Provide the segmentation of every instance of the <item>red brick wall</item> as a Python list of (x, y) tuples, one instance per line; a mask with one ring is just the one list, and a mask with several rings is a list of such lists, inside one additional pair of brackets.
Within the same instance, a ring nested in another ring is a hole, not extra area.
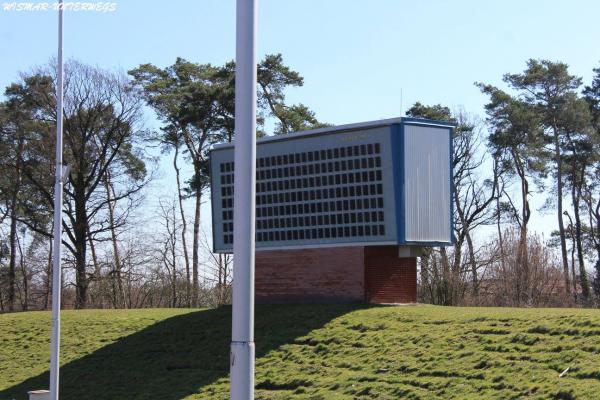
[(364, 301), (364, 253), (362, 247), (333, 247), (295, 250), (256, 251), (255, 285), (256, 301), (260, 303), (269, 302), (360, 302)]
[(416, 258), (397, 258), (397, 246), (374, 246), (372, 247), (338, 247), (294, 250), (256, 251), (255, 287), (256, 301), (260, 303), (289, 302), (362, 302), (367, 301), (373, 303), (403, 303), (416, 302)]
[(372, 303), (413, 303), (417, 301), (417, 284), (416, 257), (402, 258), (398, 257), (398, 249), (393, 246), (380, 247), (365, 247), (365, 276), (366, 298), (367, 302)]

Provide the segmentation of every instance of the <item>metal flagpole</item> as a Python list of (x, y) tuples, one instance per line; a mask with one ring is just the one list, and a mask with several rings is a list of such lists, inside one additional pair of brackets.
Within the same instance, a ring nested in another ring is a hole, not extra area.
[(234, 190), (235, 194), (234, 211), (234, 261), (231, 358), (230, 362), (231, 380), (230, 396), (232, 400), (254, 400), (254, 361), (255, 357), (254, 338), (254, 284), (255, 228), (255, 186), (256, 154), (256, 108), (257, 102), (256, 91), (257, 77), (256, 52), (257, 0), (237, 0), (236, 11), (236, 68), (235, 91), (235, 177)]
[(63, 0), (60, 0), (58, 14), (58, 57), (57, 74), (56, 95), (57, 109), (56, 156), (55, 183), (54, 204), (54, 231), (53, 254), (52, 299), (52, 327), (50, 373), (50, 400), (59, 400), (59, 367), (60, 333), (61, 284), (61, 246), (62, 224), (63, 182), (63, 146), (62, 142), (63, 136)]

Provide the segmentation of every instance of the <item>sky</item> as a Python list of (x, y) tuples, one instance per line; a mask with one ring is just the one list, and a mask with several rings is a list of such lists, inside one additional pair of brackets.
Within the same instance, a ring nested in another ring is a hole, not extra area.
[[(487, 100), (475, 86), (474, 81), (503, 86), (502, 74), (522, 71), (528, 58), (540, 58), (566, 62), (572, 73), (582, 77), (585, 83), (590, 83), (593, 68), (600, 67), (600, 2), (593, 0), (516, 0), (489, 1), (477, 0), (420, 0), (259, 0), (258, 56), (282, 52), (286, 64), (298, 71), (304, 78), (305, 86), (287, 91), (288, 103), (302, 102), (315, 111), (319, 120), (334, 124), (344, 124), (399, 116), (417, 100), (427, 104), (442, 104), (484, 117), (483, 106)], [(143, 63), (151, 63), (163, 67), (172, 64), (178, 56), (194, 62), (221, 64), (235, 57), (235, 0), (173, 0), (166, 2), (134, 0), (115, 1), (113, 12), (66, 11), (64, 27), (64, 58), (72, 58), (104, 68), (126, 71)], [(57, 13), (53, 11), (6, 11), (13, 1), (0, 0), (0, 88), (17, 79), (19, 72), (47, 62), (56, 52)], [(174, 189), (167, 162), (161, 164), (162, 178), (154, 182), (155, 188), (167, 194)], [(547, 234), (554, 228), (556, 216), (534, 214), (532, 226)], [(536, 195), (533, 204), (540, 207), (544, 195)], [(157, 123), (149, 113), (147, 124), (156, 127)]]

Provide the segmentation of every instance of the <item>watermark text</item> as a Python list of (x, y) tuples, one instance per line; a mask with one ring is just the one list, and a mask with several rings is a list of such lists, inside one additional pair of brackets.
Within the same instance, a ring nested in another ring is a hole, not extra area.
[(3, 2), (1, 8), (4, 11), (24, 12), (31, 11), (56, 11), (61, 8), (66, 11), (85, 12), (93, 11), (94, 12), (115, 12), (117, 9), (117, 2), (66, 2), (62, 3), (56, 2)]

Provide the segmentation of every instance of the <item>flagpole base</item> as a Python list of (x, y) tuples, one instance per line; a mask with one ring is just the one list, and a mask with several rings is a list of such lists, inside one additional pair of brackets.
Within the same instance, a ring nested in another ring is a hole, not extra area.
[(254, 342), (247, 342), (231, 341), (230, 363), (231, 377), (231, 391), (230, 389), (231, 400), (254, 400), (254, 370), (255, 346)]

